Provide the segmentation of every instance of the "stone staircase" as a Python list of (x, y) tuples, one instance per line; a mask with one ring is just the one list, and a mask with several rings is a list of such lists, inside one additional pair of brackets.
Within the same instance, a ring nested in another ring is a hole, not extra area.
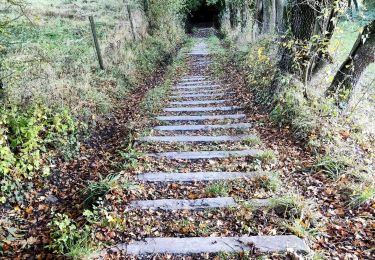
[[(188, 55), (191, 60), (191, 75), (184, 76), (172, 90), (170, 101), (165, 107), (162, 114), (156, 117), (160, 125), (153, 127), (150, 135), (140, 138), (141, 142), (149, 146), (165, 144), (187, 145), (187, 150), (165, 150), (158, 152), (150, 152), (145, 155), (152, 160), (171, 162), (172, 167), (179, 164), (190, 165), (191, 172), (179, 172), (178, 166), (171, 172), (148, 172), (137, 175), (138, 181), (142, 183), (156, 183), (160, 184), (177, 183), (188, 185), (192, 183), (238, 180), (245, 178), (250, 179), (267, 175), (267, 173), (250, 171), (205, 171), (205, 165), (213, 160), (224, 160), (219, 163), (225, 164), (226, 160), (239, 158), (248, 160), (257, 156), (262, 153), (261, 149), (252, 149), (204, 150), (209, 145), (216, 145), (232, 143), (236, 144), (248, 139), (256, 138), (253, 134), (241, 134), (241, 132), (252, 128), (236, 99), (235, 93), (229, 86), (220, 84), (210, 78), (205, 70), (201, 68), (201, 64), (208, 64), (210, 60), (210, 52), (204, 39), (200, 39)], [(165, 254), (188, 255), (207, 253), (254, 251), (265, 253), (284, 252), (290, 249), (299, 252), (308, 252), (309, 248), (303, 240), (293, 235), (287, 235), (229, 236), (225, 237), (210, 234), (204, 237), (154, 237), (146, 238), (142, 241), (136, 241), (110, 248), (110, 252), (120, 252), (137, 256), (155, 254)], [(150, 200), (134, 200), (129, 207), (138, 210), (148, 210), (164, 212), (169, 211), (175, 212), (184, 211), (207, 211), (239, 206), (236, 199), (230, 196), (191, 199), (185, 198), (178, 199), (166, 198)], [(247, 201), (256, 207), (264, 207), (268, 205), (268, 199), (251, 199)], [(193, 165), (201, 165), (201, 171), (195, 171)], [(222, 132), (230, 131), (226, 134)], [(170, 149), (167, 145), (165, 149)]]

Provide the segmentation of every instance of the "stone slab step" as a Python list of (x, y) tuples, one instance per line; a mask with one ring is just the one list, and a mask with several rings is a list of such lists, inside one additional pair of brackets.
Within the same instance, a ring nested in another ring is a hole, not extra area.
[(196, 136), (182, 135), (179, 135), (175, 136), (149, 136), (140, 138), (140, 141), (147, 142), (165, 142), (172, 143), (176, 142), (183, 143), (203, 142), (207, 143), (214, 142), (236, 142), (244, 140), (248, 138), (252, 138), (255, 136), (253, 135), (246, 135), (228, 136), (222, 135), (224, 136)]
[(201, 172), (179, 173), (173, 173), (157, 172), (152, 173), (145, 173), (137, 175), (137, 179), (140, 181), (149, 182), (204, 182), (211, 181), (228, 180), (232, 180), (244, 178), (251, 178), (263, 176), (266, 176), (266, 173), (254, 172)]
[(211, 98), (225, 96), (235, 94), (235, 92), (225, 92), (227, 93), (222, 92), (221, 93), (203, 94), (189, 94), (173, 95), (169, 98), (175, 99), (186, 98)]
[(233, 124), (213, 125), (178, 125), (158, 126), (154, 127), (153, 129), (157, 131), (207, 131), (217, 129), (246, 129), (251, 127), (251, 123), (239, 123), (237, 124)]
[(250, 150), (232, 151), (208, 151), (186, 152), (168, 152), (148, 154), (148, 156), (149, 156), (157, 158), (162, 158), (186, 160), (191, 160), (212, 159), (216, 159), (233, 157), (237, 157), (254, 156), (258, 155), (262, 152), (261, 151), (256, 149), (248, 149)]
[(221, 107), (181, 107), (165, 108), (164, 111), (167, 112), (201, 112), (218, 111), (231, 111), (240, 109), (240, 107), (238, 106), (223, 106)]
[(164, 121), (197, 121), (212, 120), (216, 120), (235, 119), (241, 119), (246, 117), (246, 115), (244, 114), (230, 114), (228, 115), (207, 115), (187, 116), (160, 116), (156, 117), (157, 120)]
[(182, 78), (181, 77), (181, 81), (187, 82), (192, 81), (198, 81), (198, 82), (202, 81), (206, 81), (207, 77), (203, 76), (187, 76)]
[(228, 89), (219, 88), (221, 89), (210, 89), (190, 90), (176, 90), (171, 93), (173, 95), (182, 95), (199, 94), (210, 94), (223, 93)]
[(209, 80), (204, 80), (206, 81), (196, 81), (180, 82), (179, 81), (178, 86), (183, 86), (194, 85), (207, 84), (205, 85), (210, 84), (213, 82)]
[(200, 210), (218, 208), (224, 208), (237, 206), (237, 204), (232, 197), (220, 197), (216, 198), (208, 198), (192, 200), (176, 199), (168, 199), (152, 200), (134, 201), (130, 203), (130, 208), (141, 209), (150, 209), (154, 210), (158, 209), (167, 210)]
[(183, 101), (179, 101), (169, 102), (169, 104), (174, 105), (200, 105), (217, 104), (222, 104), (228, 102), (233, 101), (235, 100), (230, 99), (227, 99), (223, 100), (199, 100)]
[[(162, 254), (185, 255), (189, 255), (207, 253), (238, 253), (246, 251), (253, 251), (263, 253), (282, 253), (288, 251), (292, 251), (300, 253), (309, 253), (310, 250), (304, 240), (293, 235), (279, 235), (275, 236), (252, 236), (230, 237), (194, 237), (176, 238), (172, 237), (154, 238), (147, 238), (141, 241), (134, 241), (129, 244), (120, 244), (108, 250), (114, 253), (126, 252), (129, 255), (155, 255)], [(105, 251), (100, 254), (105, 254)]]
[(171, 89), (178, 90), (187, 90), (204, 89), (217, 89), (221, 86), (219, 85), (192, 85), (184, 86), (177, 85)]
[(207, 52), (190, 52), (192, 53), (188, 53), (189, 55), (194, 56), (205, 56), (210, 54)]

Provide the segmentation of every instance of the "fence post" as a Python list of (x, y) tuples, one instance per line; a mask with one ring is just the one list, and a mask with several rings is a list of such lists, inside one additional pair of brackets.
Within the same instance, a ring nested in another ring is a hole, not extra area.
[(104, 70), (104, 66), (102, 57), (101, 53), (97, 36), (96, 31), (96, 29), (93, 16), (89, 16), (89, 18), (92, 34), (94, 42), (97, 55), (99, 63), (100, 69)]
[(147, 16), (149, 8), (148, 4), (148, 0), (144, 0), (143, 3), (144, 11), (146, 14)]
[(129, 3), (127, 6), (127, 10), (130, 23), (132, 34), (134, 42), (136, 40), (136, 36), (135, 34), (133, 21), (130, 8), (130, 7)]

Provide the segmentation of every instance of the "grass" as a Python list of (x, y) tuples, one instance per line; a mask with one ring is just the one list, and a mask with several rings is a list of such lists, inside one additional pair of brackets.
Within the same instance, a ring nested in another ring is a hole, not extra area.
[(272, 163), (276, 161), (278, 159), (273, 151), (274, 150), (266, 150), (259, 153), (259, 154), (255, 156), (255, 159), (257, 159), (264, 163)]
[(205, 192), (213, 196), (227, 196), (228, 194), (228, 187), (225, 182), (217, 182), (219, 183), (214, 183), (209, 185), (206, 189)]
[(280, 187), (282, 183), (280, 179), (279, 174), (276, 172), (270, 172), (263, 178), (262, 179), (261, 187), (267, 191), (273, 191), (273, 192), (277, 191)]
[(84, 204), (89, 207), (96, 203), (98, 199), (103, 197), (107, 194), (114, 190), (119, 189), (124, 189), (128, 190), (137, 186), (132, 183), (127, 181), (122, 181), (120, 178), (123, 176), (120, 174), (111, 174), (103, 178), (102, 176), (98, 181), (92, 181), (88, 183), (87, 187), (83, 190)]
[(257, 136), (251, 136), (245, 139), (244, 140), (245, 144), (251, 146), (260, 145), (262, 143), (260, 138)]
[(84, 198), (84, 204), (89, 205), (90, 205), (94, 204), (97, 200), (99, 198), (104, 196), (108, 193), (113, 189), (117, 187), (118, 187), (118, 181), (121, 175), (117, 175), (112, 174), (102, 178), (101, 176), (99, 181), (93, 181), (89, 183), (87, 187), (83, 190)]
[(350, 201), (349, 206), (353, 208), (356, 208), (375, 199), (375, 185), (364, 187), (361, 185), (357, 185), (359, 186), (356, 186), (354, 191), (350, 198)]
[(281, 215), (287, 217), (301, 218), (301, 216), (305, 206), (304, 201), (300, 196), (293, 193), (292, 193), (281, 196), (272, 198), (268, 201), (270, 201), (269, 209), (271, 209), (275, 211), (278, 215)]
[(130, 143), (125, 151), (120, 151), (118, 152), (122, 160), (120, 164), (120, 170), (124, 170), (127, 171), (132, 170), (136, 168), (138, 164), (138, 160), (143, 154), (134, 149)]
[(343, 156), (331, 155), (325, 155), (317, 160), (313, 167), (313, 170), (317, 171), (321, 171), (328, 175), (331, 178), (335, 179), (339, 178), (352, 163), (351, 159)]
[(283, 225), (290, 231), (297, 236), (303, 238), (309, 238), (314, 237), (318, 234), (318, 230), (315, 228), (310, 228), (308, 223), (305, 223), (302, 219), (296, 218), (290, 223), (285, 222)]

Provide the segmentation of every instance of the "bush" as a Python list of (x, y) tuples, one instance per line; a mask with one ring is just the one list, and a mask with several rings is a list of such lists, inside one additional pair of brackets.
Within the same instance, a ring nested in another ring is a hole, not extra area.
[(15, 195), (16, 199), (20, 201), (23, 197), (23, 189), (20, 188), (22, 181), (33, 178), (37, 173), (41, 176), (45, 176), (49, 175), (49, 169), (46, 160), (43, 155), (47, 148), (57, 148), (63, 146), (68, 143), (76, 143), (77, 126), (67, 110), (55, 114), (48, 108), (41, 106), (34, 106), (24, 111), (14, 108), (1, 110), (0, 129), (0, 171), (1, 187), (0, 200), (4, 203), (9, 196)]
[(86, 256), (93, 252), (93, 249), (90, 244), (91, 236), (91, 232), (89, 226), (78, 227), (67, 215), (58, 213), (48, 225), (50, 229), (50, 234), (53, 241), (48, 247), (56, 253), (75, 259), (82, 259), (82, 257)]

